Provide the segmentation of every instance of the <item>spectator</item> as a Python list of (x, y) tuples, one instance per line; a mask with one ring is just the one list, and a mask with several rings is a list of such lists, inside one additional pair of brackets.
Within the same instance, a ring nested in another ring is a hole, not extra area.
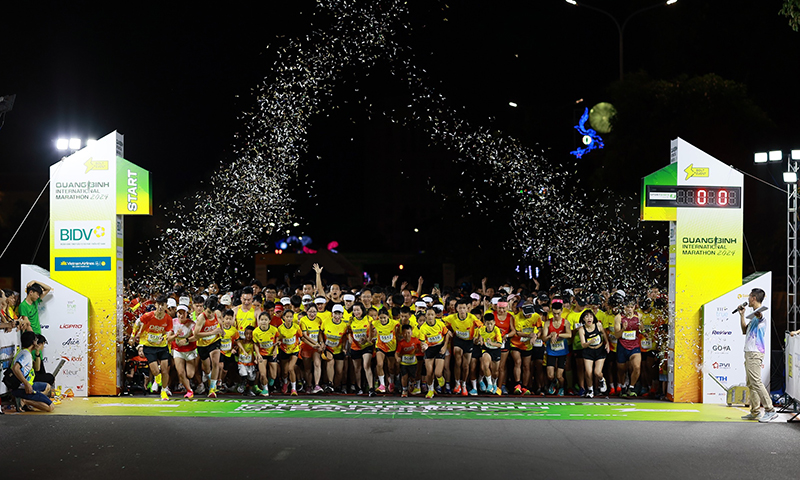
[(20, 382), (20, 386), (16, 389), (12, 390), (12, 394), (19, 402), (17, 407), (22, 406), (23, 410), (31, 408), (47, 412), (54, 412), (54, 406), (48, 395), (51, 386), (46, 383), (34, 381), (35, 376), (33, 355), (32, 352), (36, 347), (36, 334), (28, 330), (21, 335), (21, 343), (22, 349), (14, 359), (13, 372)]
[(42, 335), (37, 335), (36, 347), (32, 351), (35, 376), (34, 381), (46, 383), (53, 387), (55, 382), (55, 377), (51, 374), (46, 372), (43, 360), (43, 350), (47, 342), (46, 338)]
[(20, 323), (24, 326), (23, 331), (32, 331), (37, 335), (41, 334), (41, 326), (39, 320), (39, 315), (38, 308), (41, 301), (41, 297), (43, 297), (52, 291), (52, 288), (44, 284), (31, 281), (26, 285), (26, 299), (20, 304), (19, 313), (22, 322)]

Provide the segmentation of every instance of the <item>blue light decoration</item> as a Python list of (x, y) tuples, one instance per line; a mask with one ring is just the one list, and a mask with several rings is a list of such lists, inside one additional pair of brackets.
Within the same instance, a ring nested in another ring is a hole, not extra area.
[(577, 157), (578, 159), (592, 150), (597, 149), (602, 149), (604, 146), (603, 140), (594, 129), (588, 128), (585, 125), (589, 117), (589, 109), (587, 106), (577, 125), (573, 127), (584, 137), (582, 139), (585, 146), (569, 153)]

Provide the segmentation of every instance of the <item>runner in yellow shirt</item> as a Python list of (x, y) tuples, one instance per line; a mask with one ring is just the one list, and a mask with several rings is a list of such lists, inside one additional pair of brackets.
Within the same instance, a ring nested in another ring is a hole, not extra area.
[(428, 391), (425, 398), (433, 398), (435, 389), (433, 381), (435, 375), (439, 388), (444, 386), (445, 382), (442, 375), (445, 361), (445, 352), (448, 347), (450, 335), (448, 328), (442, 320), (436, 318), (436, 313), (435, 308), (431, 307), (425, 310), (425, 321), (421, 324), (419, 328), (422, 339), (427, 345), (424, 353), (427, 376), (426, 381), (428, 385)]
[(502, 389), (498, 386), (499, 366), (501, 355), (501, 350), (504, 344), (502, 331), (495, 324), (495, 316), (491, 313), (487, 313), (484, 317), (483, 323), (484, 325), (477, 330), (477, 335), (482, 346), (481, 362), (483, 373), (487, 380), (489, 392), (502, 396)]
[[(324, 348), (319, 336), (321, 325), (316, 305), (310, 303), (306, 308), (306, 316), (302, 317), (299, 322), (302, 330), (302, 345), (301, 352), (306, 379), (306, 393), (311, 393), (316, 394), (324, 391), (320, 385), (321, 373), (321, 359), (320, 355)], [(312, 391), (312, 379), (314, 387)]]
[(389, 313), (387, 309), (383, 308), (378, 312), (378, 321), (372, 322), (372, 337), (376, 339), (376, 366), (379, 383), (378, 389), (378, 393), (385, 393), (387, 390), (385, 379), (384, 364), (388, 364), (389, 376), (388, 389), (389, 393), (394, 393), (394, 376), (396, 372), (395, 351), (396, 351), (400, 328), (400, 321), (390, 319)]
[[(468, 377), (471, 357), (473, 351), (475, 330), (483, 325), (477, 317), (469, 312), (470, 301), (465, 299), (457, 301), (456, 308), (456, 313), (444, 317), (444, 322), (449, 326), (453, 333), (453, 344), (454, 372), (456, 383), (453, 393), (457, 395), (460, 394), (464, 396), (468, 395), (468, 389), (466, 381)], [(477, 389), (475, 393), (477, 396)]]
[(351, 346), (350, 352), (352, 361), (354, 378), (357, 384), (358, 395), (363, 394), (363, 388), (361, 384), (361, 371), (363, 367), (367, 383), (369, 396), (375, 396), (373, 383), (374, 381), (371, 365), (371, 361), (374, 353), (374, 339), (372, 336), (372, 317), (366, 315), (366, 310), (364, 306), (361, 302), (356, 302), (353, 307), (353, 314), (349, 326)]
[(347, 331), (349, 327), (343, 320), (344, 306), (335, 304), (332, 308), (332, 315), (331, 319), (323, 321), (321, 325), (321, 331), (322, 341), (326, 348), (324, 359), (327, 363), (326, 368), (328, 380), (329, 384), (325, 388), (326, 393), (332, 393), (341, 389), (342, 381), (343, 369), (345, 361), (345, 356), (343, 349)]
[(290, 395), (297, 396), (296, 383), (296, 373), (295, 368), (301, 346), (302, 331), (300, 325), (294, 321), (294, 312), (290, 309), (283, 311), (282, 318), (283, 323), (278, 328), (279, 350), (278, 357), (280, 361), (283, 378), (282, 393), (286, 395), (290, 382), (291, 384), (291, 390)]
[[(229, 370), (238, 370), (238, 366), (234, 357), (236, 342), (239, 338), (238, 331), (235, 325), (234, 314), (233, 310), (227, 310), (223, 315), (222, 324), (223, 332), (220, 339), (221, 365), (217, 386), (220, 387), (225, 379)], [(208, 395), (211, 399), (216, 397), (217, 389), (210, 389)]]
[(257, 355), (259, 375), (262, 389), (260, 395), (265, 396), (269, 396), (269, 388), (273, 386), (274, 382), (278, 374), (277, 347), (276, 339), (278, 335), (278, 329), (270, 324), (271, 318), (270, 313), (265, 311), (260, 314), (258, 321), (258, 326), (253, 333), (253, 339), (257, 347)]

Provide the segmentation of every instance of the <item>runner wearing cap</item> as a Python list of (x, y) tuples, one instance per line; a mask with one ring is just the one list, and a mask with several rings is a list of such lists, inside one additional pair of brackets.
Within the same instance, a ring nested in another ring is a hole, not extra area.
[(469, 312), (470, 301), (465, 298), (457, 302), (456, 309), (456, 313), (447, 316), (443, 319), (453, 332), (453, 346), (454, 370), (456, 385), (453, 394), (467, 396), (469, 390), (467, 386), (466, 380), (469, 374), (469, 368), (474, 346), (475, 332), (482, 324), (479, 319)]
[[(572, 367), (574, 364), (577, 375), (577, 383), (579, 388), (578, 395), (582, 397), (586, 394), (586, 386), (592, 384), (592, 379), (591, 372), (586, 372), (583, 360), (583, 347), (580, 339), (577, 333), (581, 325), (580, 319), (582, 315), (588, 308), (583, 294), (577, 294), (572, 297), (572, 309), (566, 316), (567, 321), (569, 321), (573, 336), (571, 347), (571, 354), (567, 359), (566, 379), (570, 382)], [(573, 388), (573, 384), (568, 384), (569, 389)]]
[(329, 384), (326, 389), (327, 393), (332, 393), (334, 390), (339, 391), (342, 384), (343, 369), (345, 361), (345, 356), (343, 349), (348, 325), (343, 320), (344, 308), (340, 305), (333, 305), (332, 310), (332, 317), (322, 322), (321, 327), (321, 332), (322, 341), (326, 348), (324, 359), (327, 363), (326, 367)]
[(198, 359), (196, 347), (196, 337), (194, 336), (195, 324), (188, 315), (188, 306), (181, 304), (177, 308), (177, 316), (173, 321), (172, 329), (167, 335), (167, 341), (172, 344), (172, 349), (173, 359), (180, 383), (183, 385), (186, 391), (185, 398), (189, 399), (193, 398), (194, 393), (189, 380), (194, 378), (197, 366)]
[[(321, 359), (320, 354), (324, 349), (324, 344), (321, 343), (319, 335), (321, 327), (321, 321), (319, 317), (316, 305), (312, 303), (307, 306), (306, 315), (300, 319), (300, 324), (302, 331), (302, 345), (300, 355), (303, 361), (306, 383), (306, 393), (311, 393), (315, 394), (319, 393), (323, 390), (320, 385), (321, 373)], [(313, 391), (311, 385), (314, 385)]]
[(526, 387), (529, 383), (531, 376), (531, 360), (533, 352), (533, 342), (537, 339), (536, 326), (533, 305), (523, 305), (514, 316), (514, 326), (516, 333), (510, 340), (510, 353), (514, 362), (514, 367), (513, 371), (514, 379), (514, 393), (518, 395), (522, 394), (526, 395), (531, 393)]

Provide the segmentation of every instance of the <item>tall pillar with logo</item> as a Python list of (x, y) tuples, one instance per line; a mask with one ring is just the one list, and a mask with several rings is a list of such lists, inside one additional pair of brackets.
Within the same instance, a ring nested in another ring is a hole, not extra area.
[(124, 137), (116, 131), (50, 166), (50, 264), (51, 278), (89, 298), (88, 382), (90, 395), (116, 395), (121, 387), (122, 343), (122, 293), (124, 215), (152, 215), (152, 205), (149, 172), (124, 159)]
[(668, 357), (670, 366), (668, 397), (675, 402), (702, 402), (703, 341), (701, 307), (709, 301), (742, 285), (743, 235), (743, 178), (742, 174), (678, 137), (671, 145), (671, 164), (643, 179), (641, 220), (670, 221), (669, 290), (670, 320)]

